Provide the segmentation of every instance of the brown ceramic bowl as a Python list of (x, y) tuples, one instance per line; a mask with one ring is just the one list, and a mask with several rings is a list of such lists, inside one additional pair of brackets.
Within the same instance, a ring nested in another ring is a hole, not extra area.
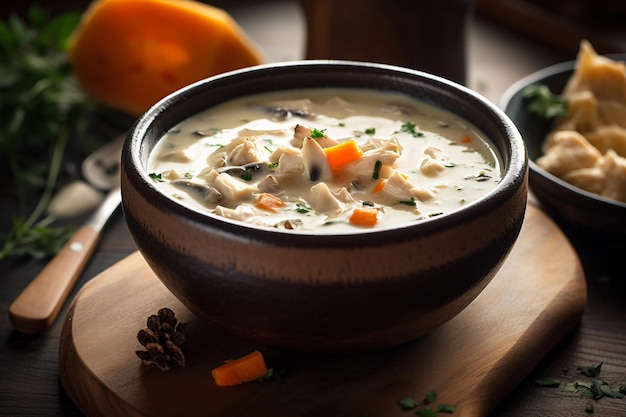
[[(507, 256), (518, 235), (524, 217), (527, 195), (527, 160), (523, 141), (515, 126), (499, 109), (477, 94), (452, 82), (417, 71), (382, 65), (335, 61), (303, 61), (266, 65), (232, 72), (207, 79), (182, 89), (161, 101), (143, 115), (129, 134), (122, 156), (122, 193), (125, 218), (138, 248), (164, 285), (195, 314), (231, 332), (267, 345), (321, 352), (331, 352), (386, 348), (414, 339), (438, 327), (462, 311), (489, 283)], [(147, 158), (158, 139), (176, 124), (200, 111), (229, 99), (267, 91), (313, 87), (347, 87), (401, 92), (461, 115), (490, 137), (501, 155), (504, 175), (496, 190), (459, 210), (421, 223), (395, 229), (340, 235), (318, 235), (254, 228), (243, 223), (197, 212), (183, 206), (158, 190), (146, 171)]]

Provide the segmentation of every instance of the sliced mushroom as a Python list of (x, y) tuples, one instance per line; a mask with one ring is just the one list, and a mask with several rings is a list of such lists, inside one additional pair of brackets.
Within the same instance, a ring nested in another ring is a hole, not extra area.
[(247, 164), (238, 166), (225, 166), (214, 169), (217, 173), (226, 173), (235, 176), (239, 176), (243, 175), (248, 172), (253, 176), (256, 175), (269, 173), (270, 170), (267, 163), (261, 162), (255, 162)]
[(203, 184), (197, 183), (183, 179), (171, 181), (172, 185), (181, 190), (184, 191), (195, 200), (205, 205), (210, 205), (219, 203), (222, 199), (222, 195), (216, 188)]
[[(299, 124), (294, 127), (294, 135), (290, 143), (293, 146), (297, 148), (302, 148), (305, 137), (311, 137), (313, 130), (302, 125)], [(322, 148), (326, 148), (328, 147), (337, 145), (339, 142), (331, 138), (324, 134), (323, 136), (312, 138), (319, 143)]]
[(272, 105), (265, 107), (265, 110), (271, 114), (274, 119), (281, 120), (285, 120), (293, 116), (308, 118), (315, 116), (310, 111), (311, 104), (312, 104), (310, 99), (302, 99), (300, 100), (286, 100), (274, 103)]
[(275, 224), (274, 227), (279, 228), (283, 228), (289, 230), (296, 230), (302, 227), (303, 223), (304, 222), (300, 219), (286, 219)]
[(324, 181), (328, 181), (332, 179), (333, 174), (329, 163), (323, 148), (319, 143), (307, 136), (304, 140), (302, 148), (302, 155), (305, 173), (308, 179), (313, 182)]

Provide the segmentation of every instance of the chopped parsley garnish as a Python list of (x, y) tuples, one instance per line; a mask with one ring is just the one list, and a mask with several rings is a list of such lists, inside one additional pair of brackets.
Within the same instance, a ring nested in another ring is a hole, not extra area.
[(382, 165), (382, 161), (378, 160), (376, 160), (374, 167), (373, 176), (372, 174), (372, 179), (376, 180), (379, 179), (380, 172)]
[(409, 121), (403, 123), (401, 127), (399, 132), (406, 133), (411, 135), (414, 137), (423, 137), (424, 133), (420, 131), (417, 130), (417, 126), (413, 123)]
[(151, 173), (150, 172), (149, 177), (156, 182), (164, 182), (164, 178), (163, 180), (162, 175), (163, 174)]
[(525, 98), (529, 100), (528, 109), (531, 113), (548, 120), (557, 117), (563, 116), (567, 114), (568, 107), (568, 103), (566, 99), (558, 95), (552, 93), (547, 85), (532, 85), (525, 88), (522, 93)]
[(303, 214), (309, 213), (310, 212), (310, 208), (309, 208), (304, 205), (300, 203), (297, 203), (296, 206), (296, 212)]
[(325, 134), (326, 129), (318, 130), (320, 129), (314, 128), (311, 133), (310, 136), (310, 137), (314, 139), (317, 138), (323, 138)]
[(253, 174), (252, 170), (251, 169), (247, 169), (240, 177), (241, 179), (245, 181), (249, 181), (252, 180)]
[(398, 204), (401, 204), (409, 206), (416, 206), (416, 203), (414, 199), (409, 199), (411, 200), (400, 200), (399, 199)]
[(486, 174), (484, 171), (480, 171), (479, 174), (478, 174), (474, 176), (466, 176), (465, 179), (470, 180), (474, 180), (480, 182), (484, 182), (489, 180), (492, 178), (491, 176)]
[(365, 131), (366, 134), (370, 135), (374, 135), (376, 131), (376, 129), (374, 128), (367, 128)]

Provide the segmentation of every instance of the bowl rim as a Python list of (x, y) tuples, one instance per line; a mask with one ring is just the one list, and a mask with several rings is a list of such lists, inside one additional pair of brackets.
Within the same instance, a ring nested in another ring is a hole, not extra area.
[[(498, 102), (498, 106), (506, 113), (511, 102), (522, 93), (525, 88), (531, 85), (539, 84), (547, 78), (561, 75), (564, 76), (569, 73), (573, 73), (578, 60), (570, 60), (551, 65), (543, 68), (524, 77), (515, 82), (506, 89)], [(591, 203), (598, 203), (603, 206), (610, 207), (614, 207), (626, 209), (626, 203), (604, 197), (590, 192), (575, 186), (541, 168), (529, 155), (528, 158), (528, 164), (531, 174), (538, 175), (554, 183), (570, 195), (580, 196), (582, 199)], [(601, 55), (612, 59), (626, 60), (626, 53), (603, 54)]]
[[(528, 159), (525, 144), (517, 128), (504, 111), (478, 93), (460, 84), (426, 72), (385, 64), (344, 60), (320, 60), (299, 60), (262, 64), (226, 72), (197, 81), (178, 90), (161, 99), (137, 119), (127, 136), (122, 153), (122, 162), (132, 165), (136, 178), (149, 194), (181, 216), (202, 223), (219, 225), (219, 229), (225, 229), (235, 232), (245, 230), (246, 236), (254, 236), (265, 239), (277, 237), (291, 241), (306, 239), (322, 242), (340, 242), (366, 236), (383, 241), (398, 240), (398, 236), (415, 236), (414, 229), (419, 228), (420, 233), (425, 235), (463, 222), (471, 215), (475, 216), (484, 215), (484, 205), (498, 205), (505, 197), (513, 195), (523, 185), (528, 175)], [(490, 118), (509, 139), (508, 156), (498, 150), (503, 164), (502, 178), (492, 190), (477, 200), (451, 212), (424, 221), (391, 228), (379, 229), (360, 229), (356, 232), (340, 233), (318, 233), (306, 231), (288, 231), (251, 225), (242, 221), (231, 220), (209, 213), (202, 213), (175, 201), (158, 189), (143, 166), (141, 159), (141, 144), (151, 125), (164, 114), (169, 106), (177, 104), (190, 92), (207, 88), (216, 83), (223, 83), (233, 79), (237, 81), (251, 74), (271, 72), (294, 68), (302, 68), (319, 70), (325, 68), (349, 70), (376, 71), (391, 76), (410, 77), (439, 85), (443, 90), (452, 89), (457, 93), (464, 94), (470, 102), (477, 103), (490, 113)], [(122, 195), (124, 190), (122, 183)]]

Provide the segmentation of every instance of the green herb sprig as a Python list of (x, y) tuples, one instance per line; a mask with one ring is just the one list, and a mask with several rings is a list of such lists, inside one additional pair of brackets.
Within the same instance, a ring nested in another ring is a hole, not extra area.
[(24, 20), (14, 15), (0, 22), (0, 170), (7, 180), (8, 188), (14, 195), (18, 214), (10, 231), (1, 235), (0, 261), (12, 255), (29, 255), (36, 258), (42, 258), (54, 255), (69, 236), (67, 228), (51, 227), (53, 218), (43, 216), (56, 187), (66, 156), (66, 146), (71, 136), (83, 134), (87, 125), (85, 116), (91, 108), (91, 102), (72, 80), (71, 69), (66, 52), (66, 44), (79, 19), (79, 13), (67, 13), (51, 18), (39, 7), (32, 7)]
[(528, 100), (528, 109), (531, 113), (548, 120), (566, 115), (568, 110), (568, 101), (561, 96), (552, 93), (548, 86), (542, 84), (540, 85), (532, 85), (525, 88), (522, 93), (523, 97)]

